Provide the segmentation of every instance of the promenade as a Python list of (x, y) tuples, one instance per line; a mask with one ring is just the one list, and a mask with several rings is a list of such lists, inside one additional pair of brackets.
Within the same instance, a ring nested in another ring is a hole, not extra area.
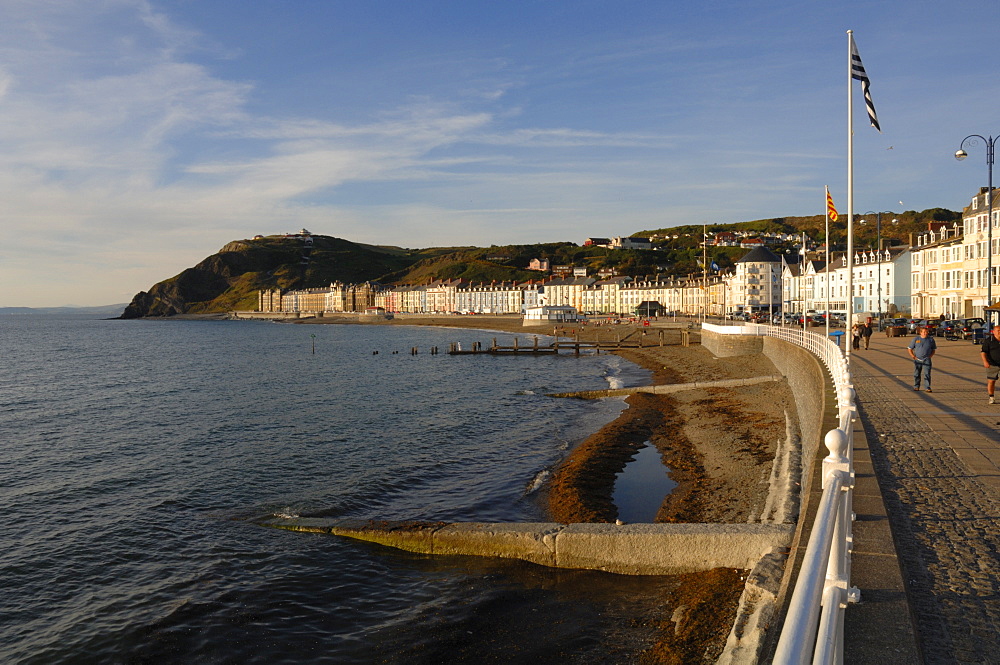
[[(905, 349), (912, 337), (889, 338), (879, 334), (872, 337), (870, 350), (852, 351), (851, 367), (871, 459), (884, 498), (918, 644), (925, 663), (1000, 663), (1000, 434), (1000, 404), (988, 405), (978, 344), (937, 338), (938, 351), (933, 360), (932, 393), (913, 391), (913, 365)], [(872, 559), (862, 556), (854, 562), (857, 577), (868, 575)], [(869, 626), (872, 631), (888, 627)]]

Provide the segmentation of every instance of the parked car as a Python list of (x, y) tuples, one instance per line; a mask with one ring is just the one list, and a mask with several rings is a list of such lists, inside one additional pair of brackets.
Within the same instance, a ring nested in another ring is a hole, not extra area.
[(957, 338), (959, 324), (959, 320), (946, 320), (939, 323), (935, 330), (935, 336), (948, 338), (951, 337)]
[(909, 333), (916, 333), (918, 329), (924, 325), (925, 319), (912, 318), (907, 320), (906, 326)]
[(905, 333), (911, 332), (907, 329), (908, 320), (904, 318), (896, 318), (887, 318), (882, 320), (879, 329), (884, 330), (891, 327), (896, 328), (903, 328)]
[(938, 319), (923, 319), (921, 322), (922, 327), (926, 327), (929, 331), (929, 335), (935, 335), (936, 327), (942, 322)]
[(984, 318), (974, 317), (965, 319), (958, 320), (958, 328), (956, 334), (963, 339), (972, 339), (975, 335), (974, 330), (982, 328), (985, 324)]

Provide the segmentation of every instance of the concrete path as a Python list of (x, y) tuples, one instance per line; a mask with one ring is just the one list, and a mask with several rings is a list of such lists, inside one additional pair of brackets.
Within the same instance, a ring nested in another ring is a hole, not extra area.
[[(932, 393), (913, 391), (913, 365), (905, 350), (912, 337), (890, 338), (876, 334), (869, 349), (852, 353), (852, 372), (872, 460), (885, 501), (920, 649), (925, 663), (1000, 663), (1000, 405), (987, 405), (984, 374), (977, 344), (938, 338), (938, 352), (933, 361)], [(854, 564), (857, 574), (864, 574), (867, 564), (861, 559)]]

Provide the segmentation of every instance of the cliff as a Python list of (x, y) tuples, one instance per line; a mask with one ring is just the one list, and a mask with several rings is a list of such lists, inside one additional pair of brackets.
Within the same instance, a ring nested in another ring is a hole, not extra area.
[(269, 236), (264, 238), (230, 242), (219, 251), (192, 267), (137, 294), (123, 312), (121, 318), (159, 317), (186, 314), (221, 312), (237, 309), (255, 309), (257, 305), (257, 290), (273, 288), (288, 289), (324, 286), (334, 281), (359, 282), (376, 279), (386, 274), (402, 270), (424, 257), (402, 250), (365, 246), (329, 236)]

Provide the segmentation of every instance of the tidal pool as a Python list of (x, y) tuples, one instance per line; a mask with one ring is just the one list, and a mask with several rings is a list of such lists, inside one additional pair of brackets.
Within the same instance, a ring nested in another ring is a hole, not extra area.
[(652, 523), (664, 499), (677, 484), (668, 477), (669, 468), (663, 464), (660, 452), (647, 441), (646, 444), (616, 477), (612, 499), (618, 510), (619, 519), (628, 523)]

